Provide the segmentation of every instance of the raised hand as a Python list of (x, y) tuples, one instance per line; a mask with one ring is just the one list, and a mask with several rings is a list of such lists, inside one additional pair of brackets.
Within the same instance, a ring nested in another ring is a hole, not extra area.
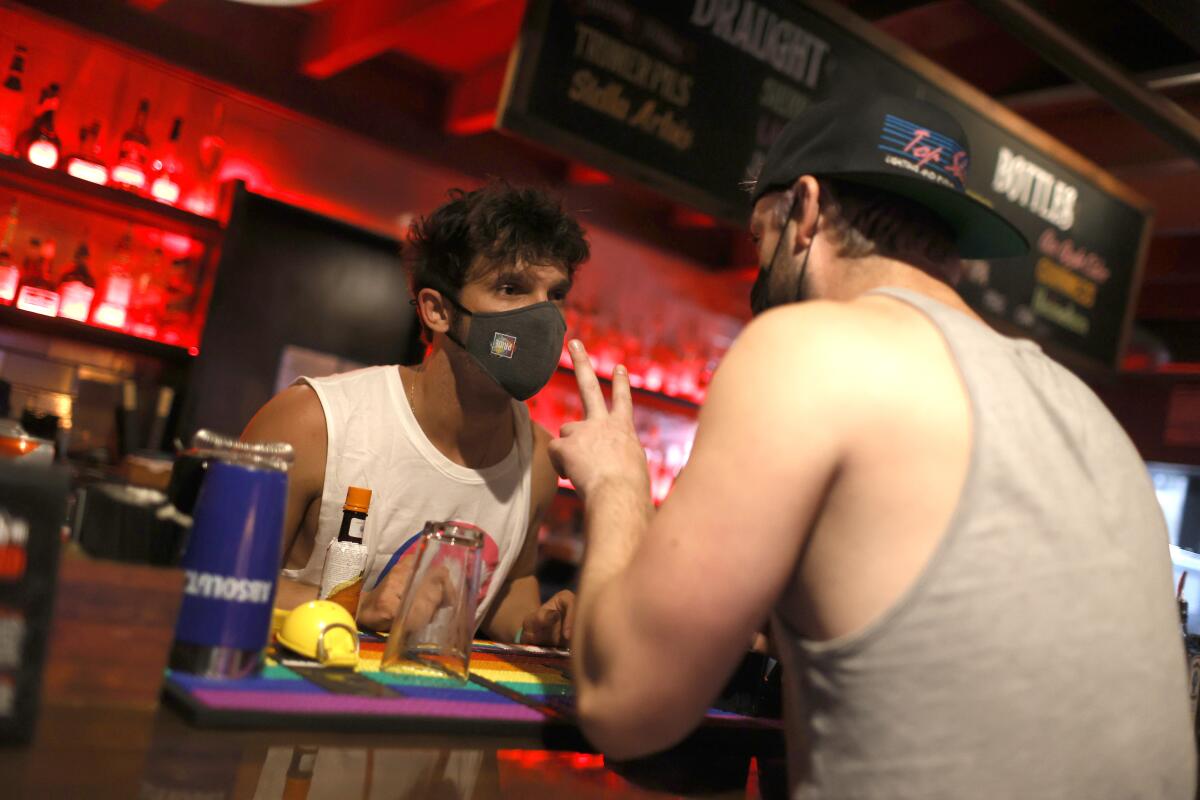
[(649, 481), (645, 453), (638, 440), (633, 425), (632, 401), (627, 372), (623, 365), (614, 370), (611, 409), (607, 407), (600, 385), (584, 347), (578, 340), (571, 340), (568, 349), (573, 360), (575, 374), (584, 409), (584, 420), (563, 424), (559, 438), (550, 443), (549, 452), (558, 473), (570, 479), (585, 502), (606, 481), (626, 483), (649, 495)]

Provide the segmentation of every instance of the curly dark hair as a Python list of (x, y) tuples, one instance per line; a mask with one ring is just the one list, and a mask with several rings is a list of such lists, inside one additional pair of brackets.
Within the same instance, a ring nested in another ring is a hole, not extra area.
[(529, 187), (516, 187), (502, 181), (494, 181), (471, 192), (456, 188), (449, 191), (449, 200), (433, 212), (412, 225), (409, 242), (410, 266), (410, 288), (414, 299), (423, 288), (432, 288), (456, 298), (467, 281), (507, 264), (529, 265), (548, 264), (561, 265), (572, 279), (578, 266), (590, 256), (590, 250), (582, 227), (562, 206), (561, 202), (544, 191)]

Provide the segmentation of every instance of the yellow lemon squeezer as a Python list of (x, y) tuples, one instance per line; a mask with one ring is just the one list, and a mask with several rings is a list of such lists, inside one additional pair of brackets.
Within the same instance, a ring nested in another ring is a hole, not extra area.
[(321, 666), (351, 668), (357, 665), (359, 649), (358, 645), (359, 639), (355, 620), (346, 609), (334, 602), (319, 600), (305, 603), (288, 612), (282, 621), (277, 633), (277, 642), (300, 656), (317, 661)]

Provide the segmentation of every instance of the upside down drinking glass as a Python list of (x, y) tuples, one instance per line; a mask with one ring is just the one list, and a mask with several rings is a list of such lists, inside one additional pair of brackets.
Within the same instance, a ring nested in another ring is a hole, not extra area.
[(431, 669), (465, 682), (468, 676), (471, 644), (474, 632), (476, 606), (482, 571), (482, 548), (485, 532), (468, 522), (426, 522), (416, 554), (416, 566), (397, 615), (393, 623), (381, 665), (383, 670), (391, 672), (427, 672)]

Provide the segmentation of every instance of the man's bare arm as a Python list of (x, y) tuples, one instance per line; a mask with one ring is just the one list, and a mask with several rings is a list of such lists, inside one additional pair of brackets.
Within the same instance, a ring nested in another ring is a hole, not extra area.
[[(274, 397), (258, 411), (243, 431), (241, 439), (245, 441), (274, 442), (288, 442), (294, 447), (294, 460), (288, 476), (288, 495), (285, 516), (281, 564), (286, 564), (294, 548), (304, 552), (311, 552), (314, 541), (300, 541), (304, 521), (314, 503), (319, 503), (323, 487), (327, 448), (326, 422), (320, 402), (314, 391), (306, 385), (297, 385), (288, 388)], [(316, 597), (319, 587), (280, 577), (275, 602), (278, 608), (292, 608)], [(309, 531), (311, 537), (316, 531)]]
[[(747, 328), (718, 370), (703, 410), (690, 461), (657, 515), (648, 513), (644, 469), (601, 443), (573, 454), (568, 431), (556, 449), (573, 480), (580, 469), (586, 482), (587, 558), (582, 576), (574, 647), (579, 716), (587, 735), (614, 758), (631, 757), (666, 747), (681, 739), (699, 721), (793, 573), (804, 540), (837, 469), (842, 451), (841, 405), (846, 364), (836, 364), (835, 348), (826, 345), (836, 328), (836, 311), (810, 307), (769, 313)], [(592, 370), (575, 354), (581, 393), (587, 392)], [(622, 469), (605, 468), (598, 477), (586, 475), (597, 460), (619, 461)], [(624, 381), (614, 381), (614, 414), (622, 401), (617, 394)]]
[[(534, 574), (537, 562), (538, 534), (542, 521), (557, 492), (557, 477), (548, 455), (549, 434), (536, 423), (533, 427), (533, 449), (531, 469), (532, 512), (522, 549), (482, 626), (483, 632), (496, 641), (513, 641), (519, 632), (523, 633), (522, 641), (536, 644), (557, 645), (569, 640), (573, 621), (573, 595), (569, 598), (556, 595), (557, 602), (548, 603), (549, 608), (542, 609), (538, 582)], [(544, 612), (531, 620), (531, 616), (540, 611)], [(526, 621), (532, 622), (527, 630)]]

